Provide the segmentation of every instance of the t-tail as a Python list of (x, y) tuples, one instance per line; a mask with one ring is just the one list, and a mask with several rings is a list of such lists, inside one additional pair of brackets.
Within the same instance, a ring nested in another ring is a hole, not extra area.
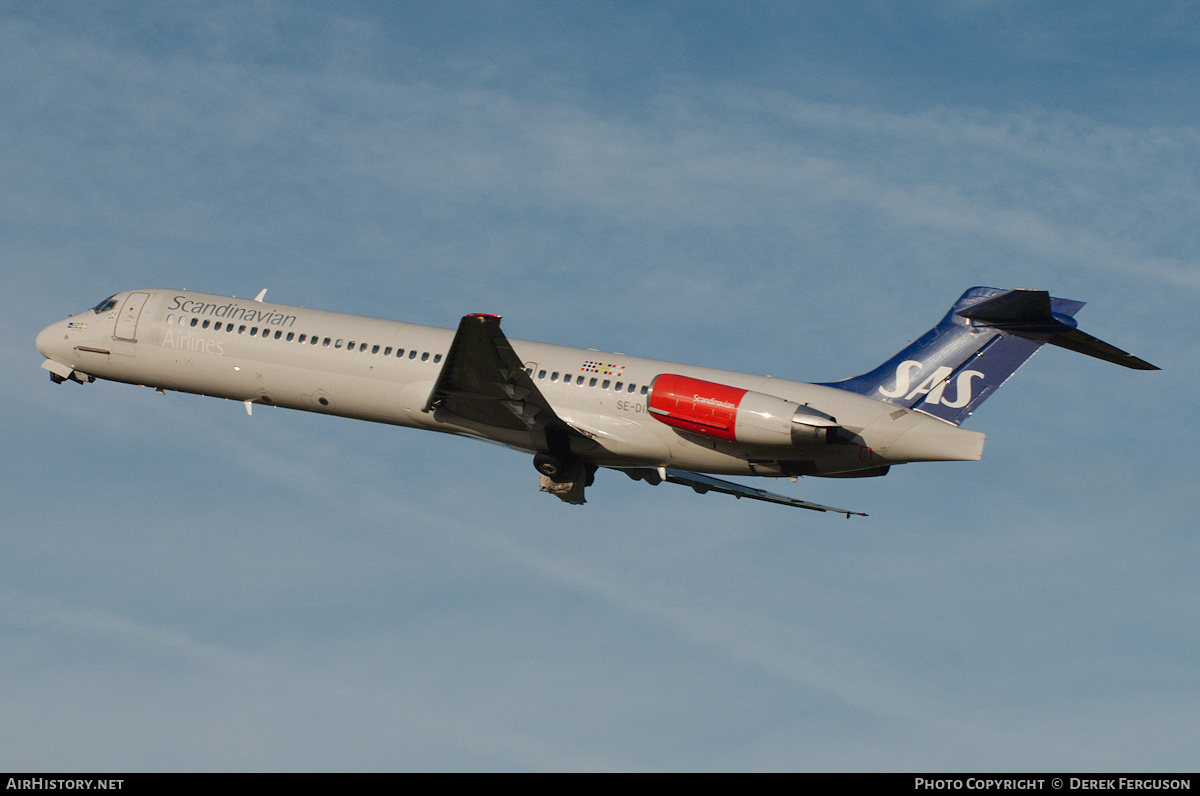
[(1085, 302), (1050, 297), (1047, 291), (1023, 289), (1005, 290), (987, 287), (973, 287), (965, 292), (938, 325), (875, 370), (856, 377), (825, 385), (857, 393), (906, 408), (919, 410), (954, 424), (960, 424), (1044, 344), (1048, 343), (1134, 369), (1157, 371), (1157, 367), (1077, 329), (1074, 316)]

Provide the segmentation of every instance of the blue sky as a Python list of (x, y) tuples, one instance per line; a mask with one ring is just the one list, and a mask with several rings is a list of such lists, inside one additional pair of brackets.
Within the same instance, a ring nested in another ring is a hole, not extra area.
[[(448, 4), (0, 4), (0, 266), (10, 303), (0, 319), (4, 469), (0, 490), (0, 768), (55, 770), (653, 769), (886, 770), (1194, 770), (1200, 708), (1194, 312), (1200, 292), (1200, 112), (1194, 90), (1200, 13), (1189, 3)], [(898, 467), (886, 478), (777, 484), (778, 491), (871, 513), (853, 521), (600, 475), (583, 508), (540, 494), (526, 457), (471, 441), (296, 413), (112, 384), (52, 386), (32, 342), (39, 328), (121, 289), (174, 286), (350, 312), (452, 327), (464, 312), (499, 312), (510, 335), (819, 382), (868, 371), (932, 325), (967, 286), (1036, 287), (1085, 302), (1081, 327), (1164, 368), (1141, 374), (1053, 349), (1041, 352), (967, 423), (989, 435), (983, 462)]]

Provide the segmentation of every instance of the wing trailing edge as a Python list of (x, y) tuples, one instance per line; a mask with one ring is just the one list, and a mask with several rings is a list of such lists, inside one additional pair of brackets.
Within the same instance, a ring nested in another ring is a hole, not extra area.
[(643, 480), (655, 486), (664, 481), (689, 486), (700, 495), (711, 491), (732, 495), (736, 498), (746, 498), (816, 511), (844, 514), (848, 519), (851, 515), (862, 516), (869, 516), (865, 513), (806, 501), (693, 472), (667, 468), (619, 468), (634, 480)]

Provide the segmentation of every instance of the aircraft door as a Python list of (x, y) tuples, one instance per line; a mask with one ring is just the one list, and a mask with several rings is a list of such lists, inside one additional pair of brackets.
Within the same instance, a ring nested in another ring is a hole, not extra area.
[(136, 341), (136, 328), (139, 317), (145, 303), (149, 297), (149, 293), (135, 292), (128, 296), (118, 316), (114, 334), (115, 338), (123, 340)]

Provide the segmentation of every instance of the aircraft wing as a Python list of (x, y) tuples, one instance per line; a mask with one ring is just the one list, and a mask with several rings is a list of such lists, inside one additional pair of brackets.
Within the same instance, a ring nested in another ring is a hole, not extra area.
[(666, 481), (689, 486), (701, 494), (711, 491), (732, 495), (737, 498), (747, 498), (818, 511), (844, 514), (848, 519), (850, 515), (869, 516), (865, 513), (813, 503), (693, 472), (667, 468), (620, 468), (630, 477), (636, 480), (644, 480), (653, 485)]
[[(425, 412), (442, 411), (479, 423), (499, 428), (531, 432), (545, 450), (560, 448), (570, 436), (582, 437), (581, 433), (560, 418), (537, 388), (522, 362), (500, 329), (500, 316), (473, 314), (463, 317), (446, 356), (446, 360), (424, 407)], [(809, 502), (688, 471), (665, 468), (638, 468), (619, 468), (632, 478), (656, 485), (664, 480), (689, 486), (701, 494), (710, 491), (817, 511), (866, 516), (862, 513)]]
[(555, 432), (570, 433), (569, 426), (559, 419), (526, 371), (524, 365), (500, 329), (500, 316), (472, 314), (463, 317), (423, 411), (441, 410), (478, 423), (511, 430), (527, 430), (543, 437), (548, 428)]

